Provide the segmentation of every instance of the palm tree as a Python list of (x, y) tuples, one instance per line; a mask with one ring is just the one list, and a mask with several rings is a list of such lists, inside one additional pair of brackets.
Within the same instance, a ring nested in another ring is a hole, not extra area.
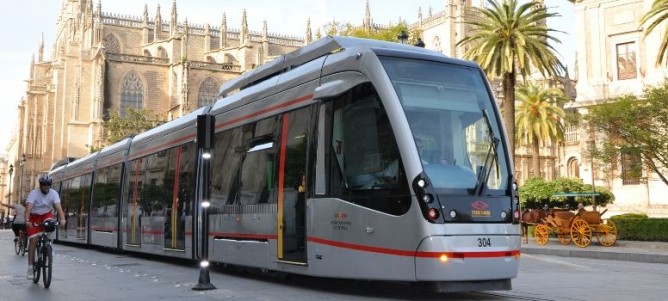
[(464, 22), (472, 27), (472, 31), (456, 44), (466, 47), (464, 58), (478, 62), (490, 77), (501, 77), (504, 94), (502, 105), (502, 116), (508, 133), (509, 149), (514, 158), (515, 146), (515, 88), (518, 72), (526, 82), (533, 70), (537, 70), (545, 77), (553, 77), (560, 74), (564, 70), (564, 66), (557, 57), (555, 48), (548, 43), (548, 41), (560, 43), (558, 39), (549, 34), (560, 31), (546, 28), (545, 22), (547, 18), (557, 16), (557, 13), (550, 13), (542, 6), (535, 6), (533, 1), (522, 5), (518, 5), (518, 0), (502, 0), (502, 4), (496, 0), (487, 0), (488, 7), (472, 7), (472, 13), (467, 16)]
[(559, 105), (568, 100), (561, 90), (556, 88), (545, 88), (537, 86), (533, 84), (528, 84), (519, 87), (516, 97), (520, 101), (516, 116), (516, 128), (517, 130), (516, 139), (532, 146), (532, 167), (534, 172), (534, 176), (540, 176), (539, 148), (541, 141), (544, 146), (546, 142), (555, 143), (562, 140), (564, 136), (564, 131), (562, 121), (565, 116), (565, 112)]
[[(652, 5), (651, 9), (641, 18), (640, 22), (642, 26), (649, 24), (645, 31), (645, 38), (655, 29), (668, 18), (668, 0), (655, 0)], [(663, 37), (658, 54), (657, 55), (655, 64), (659, 66), (664, 59), (668, 50), (668, 29), (664, 29)]]

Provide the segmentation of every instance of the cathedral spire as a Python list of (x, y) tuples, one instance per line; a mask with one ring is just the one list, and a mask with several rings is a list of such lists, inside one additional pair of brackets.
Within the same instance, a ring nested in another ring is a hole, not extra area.
[(224, 11), (223, 14), (220, 29), (220, 48), (224, 48), (227, 47), (227, 23), (226, 14)]
[(372, 26), (372, 22), (371, 17), (369, 0), (367, 0), (366, 3), (365, 14), (365, 18), (363, 24), (364, 30), (368, 32), (371, 31)]
[(38, 50), (38, 62), (43, 62), (44, 44), (44, 34), (42, 31), (41, 36), (41, 38)]
[(211, 27), (209, 23), (205, 23), (204, 42), (204, 51), (207, 52), (211, 51), (211, 37), (212, 39), (211, 31)]
[(102, 17), (101, 4), (101, 0), (98, 0), (97, 6), (93, 23), (93, 40), (91, 44), (96, 45), (100, 43), (102, 39), (101, 37), (102, 31)]
[(149, 43), (149, 23), (148, 10), (148, 6), (145, 2), (144, 8), (142, 22), (142, 44), (144, 44), (145, 45)]
[(160, 11), (160, 4), (158, 4), (157, 7), (155, 19), (154, 24), (154, 42), (160, 40), (160, 34), (162, 30), (162, 21)]
[(170, 34), (171, 36), (175, 36), (177, 32), (178, 20), (177, 15), (177, 11), (176, 0), (173, 0), (170, 23)]
[(248, 34), (249, 34), (248, 29), (247, 16), (246, 9), (243, 10), (241, 25), (240, 40), (240, 46), (246, 45), (248, 41), (247, 42)]
[(148, 26), (148, 17), (149, 19), (148, 12), (148, 6), (146, 2), (144, 6), (143, 17), (143, 25), (144, 27)]
[(304, 45), (309, 44), (311, 43), (313, 38), (312, 35), (311, 23), (310, 18), (307, 19), (306, 30)]

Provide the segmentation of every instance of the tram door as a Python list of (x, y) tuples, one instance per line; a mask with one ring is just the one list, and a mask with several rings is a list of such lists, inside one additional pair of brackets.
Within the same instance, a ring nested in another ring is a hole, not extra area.
[(311, 118), (311, 107), (284, 114), (281, 124), (281, 139), (279, 157), (279, 170), (278, 221), (278, 259), (287, 261), (300, 262), (306, 262), (306, 198), (308, 189), (307, 184), (306, 164), (308, 131)]

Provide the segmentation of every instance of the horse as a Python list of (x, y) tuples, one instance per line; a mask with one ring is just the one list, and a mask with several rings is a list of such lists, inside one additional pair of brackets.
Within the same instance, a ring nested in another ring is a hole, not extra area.
[(549, 209), (526, 209), (522, 211), (520, 218), (521, 230), (521, 236), (523, 240), (523, 243), (528, 244), (528, 229), (529, 225), (533, 225), (542, 223), (543, 219), (549, 214)]

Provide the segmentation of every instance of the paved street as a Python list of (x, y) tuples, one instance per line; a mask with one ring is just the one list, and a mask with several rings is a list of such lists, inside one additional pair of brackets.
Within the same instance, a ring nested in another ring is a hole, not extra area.
[[(638, 252), (660, 254), (668, 252), (664, 244), (649, 243), (643, 244), (622, 243), (620, 247), (600, 249), (592, 245), (589, 249), (569, 248), (553, 242), (539, 248), (533, 245), (524, 246), (519, 277), (513, 280), (513, 291), (440, 294), (417, 292), (406, 286), (387, 282), (347, 281), (307, 277), (293, 277), (282, 279), (237, 272), (230, 269), (214, 269), (210, 274), (211, 283), (218, 288), (207, 291), (195, 291), (191, 288), (198, 283), (199, 270), (194, 263), (150, 259), (134, 254), (121, 254), (56, 244), (54, 275), (51, 288), (47, 289), (26, 279), (26, 257), (18, 256), (13, 253), (13, 233), (7, 230), (0, 230), (0, 301), (33, 300), (77, 301), (82, 300), (139, 300), (143, 301), (188, 300), (287, 300), (291, 301), (314, 300), (489, 300), (560, 300), (564, 301), (583, 300), (664, 300), (668, 292), (668, 288), (665, 284), (668, 277), (668, 265), (661, 263), (651, 263), (638, 261), (597, 259), (590, 252), (624, 254), (625, 259), (644, 258), (632, 255)], [(539, 250), (558, 253), (554, 255), (539, 254)]]

